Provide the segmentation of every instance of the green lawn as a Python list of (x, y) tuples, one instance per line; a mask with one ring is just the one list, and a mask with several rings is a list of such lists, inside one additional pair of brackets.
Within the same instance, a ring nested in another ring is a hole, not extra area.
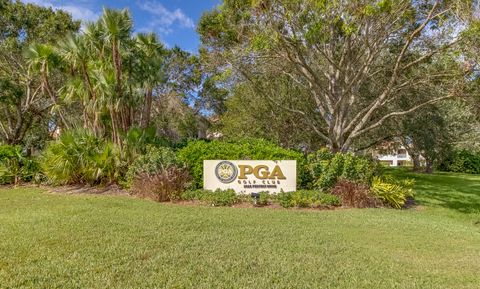
[(404, 210), (379, 209), (320, 211), (193, 207), (156, 203), (149, 201), (116, 196), (56, 195), (45, 193), (39, 189), (23, 188), (11, 190), (0, 190), (0, 288), (289, 288), (480, 288), (480, 176), (451, 174), (415, 175), (400, 171), (392, 171), (398, 175), (410, 175), (417, 180), (416, 190), (420, 208)]

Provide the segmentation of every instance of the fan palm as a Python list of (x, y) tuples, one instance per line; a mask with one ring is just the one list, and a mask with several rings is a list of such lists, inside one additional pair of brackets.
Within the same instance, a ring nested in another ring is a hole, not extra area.
[(119, 144), (119, 127), (125, 132), (130, 127), (130, 109), (122, 104), (126, 101), (122, 98), (124, 97), (123, 84), (122, 50), (127, 46), (130, 41), (130, 37), (132, 30), (132, 19), (127, 9), (121, 10), (121, 11), (104, 8), (102, 17), (100, 21), (102, 28), (102, 39), (109, 46), (115, 79), (115, 93), (113, 103), (121, 104), (115, 110), (111, 110), (112, 128), (117, 144)]
[(166, 55), (166, 51), (163, 45), (155, 34), (151, 33), (147, 34), (138, 34), (136, 38), (136, 45), (141, 54), (139, 61), (140, 66), (139, 81), (142, 82), (145, 90), (145, 98), (142, 112), (141, 123), (141, 127), (145, 128), (149, 126), (150, 120), (153, 97), (153, 88), (161, 82), (165, 82), (166, 76), (164, 72), (164, 56)]
[(52, 88), (50, 81), (51, 71), (52, 69), (60, 67), (61, 63), (60, 58), (52, 46), (43, 44), (33, 43), (35, 44), (30, 45), (25, 53), (25, 56), (30, 70), (40, 75), (41, 82), (42, 86), (42, 90), (50, 97), (52, 102), (54, 106), (53, 108), (57, 113), (64, 127), (64, 128), (68, 129), (69, 127), (68, 123), (65, 118), (61, 109), (59, 101), (57, 92)]

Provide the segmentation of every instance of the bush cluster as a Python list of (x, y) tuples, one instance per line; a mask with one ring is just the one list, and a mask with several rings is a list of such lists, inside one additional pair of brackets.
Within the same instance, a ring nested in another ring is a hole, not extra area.
[(369, 185), (371, 182), (374, 176), (378, 174), (380, 167), (376, 162), (368, 158), (360, 156), (356, 156), (352, 154), (332, 153), (326, 148), (320, 150), (315, 153), (308, 155), (308, 168), (312, 178), (312, 182), (311, 186), (316, 189), (326, 191), (332, 188), (336, 184), (339, 179), (362, 183)]
[(331, 192), (334, 195), (338, 196), (341, 200), (343, 206), (351, 207), (356, 208), (371, 208), (378, 207), (383, 203), (377, 197), (372, 194), (368, 185), (362, 183), (358, 183), (346, 180), (339, 180), (332, 189)]
[(146, 153), (139, 156), (129, 166), (125, 177), (126, 181), (124, 184), (125, 187), (130, 187), (133, 183), (134, 179), (141, 175), (146, 175), (151, 176), (161, 172), (171, 167), (175, 167), (182, 168), (183, 166), (182, 162), (178, 159), (175, 152), (171, 149), (167, 147), (157, 147), (150, 145), (146, 145)]
[(331, 194), (325, 193), (315, 190), (300, 190), (293, 192), (283, 192), (276, 195), (276, 199), (281, 206), (285, 208), (297, 207), (302, 208), (315, 208), (335, 206), (340, 206), (341, 202), (339, 198)]
[(292, 150), (285, 149), (270, 142), (260, 139), (246, 139), (239, 141), (221, 141), (217, 140), (211, 141), (202, 141), (204, 140), (190, 142), (187, 146), (179, 150), (178, 155), (181, 160), (186, 163), (191, 173), (194, 180), (194, 187), (200, 188), (203, 180), (203, 161), (208, 160), (296, 160), (297, 164), (298, 176), (300, 185), (305, 182), (306, 176), (304, 173), (305, 159), (302, 153)]
[(386, 204), (394, 208), (399, 209), (403, 208), (409, 198), (413, 198), (414, 194), (412, 188), (414, 183), (413, 180), (397, 180), (390, 176), (384, 177), (374, 177), (372, 182), (371, 191), (375, 196), (381, 200)]
[(135, 195), (152, 199), (159, 202), (163, 202), (179, 200), (183, 192), (186, 188), (190, 179), (187, 169), (172, 166), (152, 174), (143, 173), (134, 179), (131, 192)]
[(22, 150), (20, 146), (2, 145), (0, 147), (0, 184), (4, 185), (11, 184), (16, 184), (23, 182), (38, 181), (40, 178), (40, 167), (38, 163), (34, 158), (26, 156), (26, 155)]
[(88, 184), (92, 185), (112, 183), (118, 179), (120, 166), (118, 149), (112, 143), (96, 137), (92, 132), (85, 130), (73, 130), (62, 134), (58, 140), (49, 144), (41, 158), (41, 168), (52, 184), (58, 185), (71, 184)]
[(480, 174), (480, 153), (466, 150), (458, 150), (452, 152), (438, 167), (440, 170), (445, 171), (463, 173), (476, 174)]
[[(379, 177), (379, 166), (371, 159), (351, 154), (332, 153), (325, 148), (307, 156), (299, 152), (282, 148), (268, 141), (256, 139), (246, 139), (239, 141), (207, 141), (201, 140), (191, 141), (177, 151), (169, 147), (164, 147), (149, 134), (133, 131), (128, 133), (123, 152), (112, 143), (104, 140), (85, 130), (74, 130), (62, 134), (58, 141), (51, 142), (40, 158), (41, 170), (52, 184), (88, 184), (93, 185), (118, 183), (130, 189), (133, 194), (158, 201), (193, 200), (215, 206), (231, 206), (247, 198), (257, 206), (265, 206), (275, 202), (286, 208), (294, 207), (313, 208), (337, 206), (342, 205), (352, 207), (376, 207), (383, 203), (396, 208), (402, 208), (409, 197), (413, 196), (411, 182)], [(219, 190), (215, 191), (195, 190), (201, 186), (203, 179), (203, 161), (210, 159), (297, 160), (298, 184), (301, 189), (294, 192), (285, 192), (275, 195), (260, 191), (258, 198), (254, 200), (249, 196), (239, 196), (232, 190)], [(0, 146), (0, 183), (15, 183), (21, 180), (31, 180), (34, 172), (38, 173), (39, 167), (36, 162), (24, 156), (19, 147)], [(452, 162), (452, 167), (466, 167), (466, 162)], [(139, 140), (138, 148), (134, 143), (135, 138)], [(468, 167), (475, 167), (475, 163), (468, 163)], [(460, 160), (465, 154), (458, 154)]]

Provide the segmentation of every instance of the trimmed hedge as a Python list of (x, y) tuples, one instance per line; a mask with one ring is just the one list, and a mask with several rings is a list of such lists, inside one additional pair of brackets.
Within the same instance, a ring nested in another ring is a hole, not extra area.
[(202, 187), (203, 177), (203, 161), (206, 160), (297, 160), (297, 167), (298, 185), (301, 186), (307, 181), (308, 177), (304, 168), (306, 163), (306, 159), (302, 153), (293, 150), (285, 149), (275, 144), (262, 139), (246, 139), (239, 141), (223, 141), (217, 140), (209, 141), (199, 140), (188, 143), (188, 145), (178, 151), (178, 156), (182, 161), (186, 163), (194, 180), (192, 185), (197, 188)]

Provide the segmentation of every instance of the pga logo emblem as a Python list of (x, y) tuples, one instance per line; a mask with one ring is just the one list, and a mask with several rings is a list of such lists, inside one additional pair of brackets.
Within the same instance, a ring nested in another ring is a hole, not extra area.
[(232, 182), (236, 179), (238, 174), (238, 170), (237, 168), (232, 162), (228, 161), (223, 161), (219, 163), (218, 163), (216, 167), (215, 168), (215, 174), (218, 179), (219, 180), (223, 183), (227, 184)]

